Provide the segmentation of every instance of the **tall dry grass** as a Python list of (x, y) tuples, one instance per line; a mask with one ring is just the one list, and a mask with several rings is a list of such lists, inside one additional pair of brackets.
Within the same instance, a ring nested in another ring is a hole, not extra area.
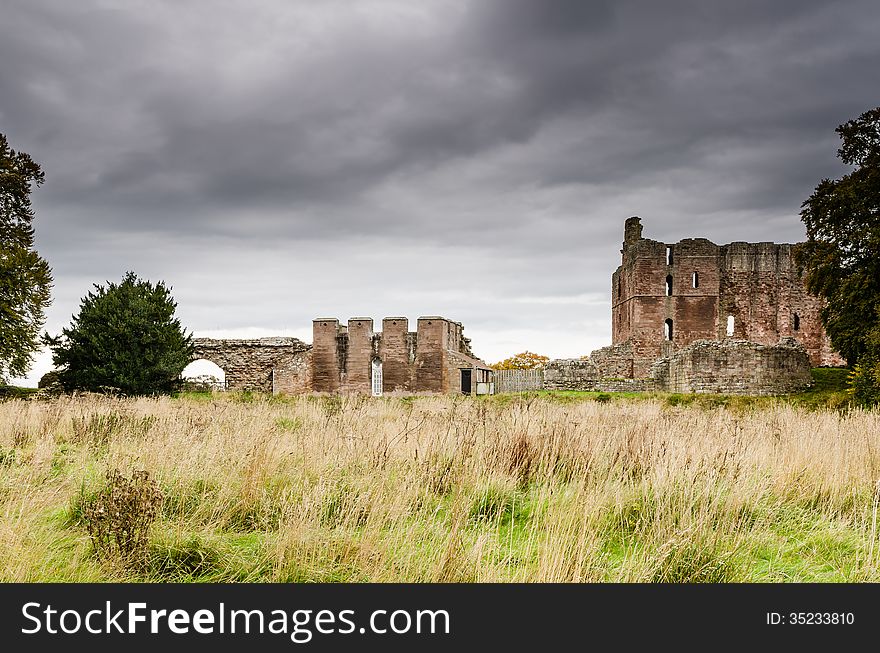
[[(12, 401), (0, 404), (0, 579), (5, 581), (182, 580), (257, 581), (627, 581), (700, 582), (815, 580), (878, 580), (877, 484), (880, 479), (880, 415), (876, 412), (807, 412), (781, 404), (743, 411), (662, 406), (659, 401), (574, 402), (562, 404), (546, 399), (487, 401), (453, 397), (386, 399), (305, 397), (244, 402), (220, 395), (209, 401), (64, 397), (49, 401)], [(95, 554), (82, 523), (82, 507), (111, 470), (147, 470), (163, 490), (162, 516), (152, 527), (147, 569), (135, 571)]]

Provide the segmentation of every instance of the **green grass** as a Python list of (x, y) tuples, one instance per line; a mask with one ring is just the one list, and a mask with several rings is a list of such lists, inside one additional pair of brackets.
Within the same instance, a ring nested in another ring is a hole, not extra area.
[[(829, 410), (845, 399), (846, 370), (817, 369), (815, 388), (789, 397), (553, 392), (476, 397), (387, 398), (230, 396), (195, 392), (173, 399), (110, 399), (92, 396), (0, 404), (0, 551), (0, 580), (180, 582), (594, 581), (605, 582), (880, 582), (880, 544), (872, 514), (880, 459), (876, 411)], [(106, 468), (149, 469), (165, 496), (141, 567), (125, 567), (95, 555), (86, 530), (82, 507), (102, 485)]]
[[(665, 494), (638, 490), (596, 512), (586, 529), (598, 536), (586, 580), (688, 583), (755, 582), (849, 582), (866, 580), (863, 562), (868, 557), (865, 516), (869, 514), (872, 497), (865, 495), (834, 501), (821, 494), (803, 495), (791, 489), (781, 494), (770, 494), (738, 507), (722, 496), (713, 498), (678, 487)], [(360, 500), (358, 487), (343, 481), (326, 496), (319, 518), (306, 535), (287, 543), (279, 556), (279, 541), (288, 536), (278, 520), (238, 519), (231, 529), (228, 523), (197, 520), (195, 512), (181, 506), (192, 496), (206, 497), (219, 489), (212, 481), (199, 479), (189, 488), (165, 488), (166, 511), (154, 527), (144, 567), (136, 570), (109, 567), (94, 557), (73, 500), (69, 508), (46, 512), (33, 535), (44, 547), (45, 564), (33, 580), (119, 580), (155, 582), (361, 582), (372, 580), (362, 561), (372, 553), (361, 545), (370, 515), (353, 509)], [(475, 581), (477, 566), (485, 564), (504, 572), (510, 580), (529, 579), (540, 566), (541, 534), (548, 528), (547, 515), (566, 511), (567, 503), (582, 490), (581, 480), (553, 484), (533, 482), (521, 487), (490, 482), (462, 494), (463, 489), (443, 494), (428, 492), (425, 501), (399, 522), (386, 523), (379, 538), (388, 538), (388, 555), (422, 559), (424, 568), (408, 569), (409, 581), (438, 580), (431, 568), (443, 551), (437, 544), (454, 531), (457, 514), (465, 516), (454, 539), (462, 551), (478, 550), (478, 557), (462, 563), (460, 552), (442, 581)], [(395, 545), (402, 531), (411, 534)], [(281, 499), (269, 497), (269, 509)]]
[[(858, 521), (820, 501), (803, 501), (794, 495), (765, 497), (745, 510), (746, 519), (726, 519), (722, 503), (717, 509), (718, 532), (703, 528), (696, 532), (686, 526), (705, 508), (705, 497), (689, 501), (682, 495), (637, 494), (622, 503), (608, 506), (587, 529), (600, 535), (587, 580), (605, 582), (617, 581), (710, 583), (723, 582), (849, 582), (863, 580), (861, 562), (867, 557), (867, 541)], [(112, 580), (162, 582), (362, 582), (372, 580), (363, 565), (364, 556), (372, 555), (362, 544), (366, 520), (337, 519), (344, 509), (329, 507), (328, 519), (315, 524), (303, 538), (285, 546), (282, 557), (275, 553), (280, 539), (288, 535), (276, 524), (241, 523), (234, 531), (186, 520), (171, 511), (154, 525), (144, 566), (134, 570), (114, 566), (95, 557), (81, 523), (64, 508), (46, 512), (37, 522), (30, 537), (41, 549), (41, 566), (32, 573), (31, 581), (83, 581)], [(459, 556), (442, 580), (475, 581), (477, 565), (487, 564), (506, 573), (509, 579), (529, 579), (540, 564), (540, 533), (548, 527), (547, 514), (565, 507), (566, 497), (576, 495), (576, 483), (561, 483), (552, 488), (536, 483), (516, 490), (491, 484), (473, 490), (463, 523), (453, 539), (463, 551), (478, 551), (478, 557), (463, 563)], [(456, 512), (453, 495), (435, 496), (405, 518), (406, 524), (389, 524), (381, 537), (388, 537), (388, 556), (423, 559), (424, 570), (408, 568), (409, 580), (424, 581), (437, 580), (431, 569), (443, 549), (437, 545), (451, 532)], [(401, 529), (415, 536), (393, 544)], [(660, 532), (677, 522), (681, 529), (663, 536)], [(639, 575), (633, 577), (633, 560), (642, 560)]]
[(850, 369), (844, 368), (813, 368), (811, 371), (813, 379), (813, 386), (805, 392), (789, 395), (786, 399), (792, 404), (814, 409), (823, 408), (840, 409), (851, 405), (851, 398), (847, 392)]
[(214, 393), (206, 391), (180, 391), (182, 392), (177, 392), (172, 395), (174, 399), (186, 400), (198, 402), (211, 402), (215, 397)]

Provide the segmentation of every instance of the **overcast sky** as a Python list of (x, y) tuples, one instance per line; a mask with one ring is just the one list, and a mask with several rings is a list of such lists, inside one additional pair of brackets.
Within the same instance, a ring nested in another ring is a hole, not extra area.
[[(410, 316), (441, 315), (463, 322), (476, 354), (491, 362), (527, 348), (554, 357), (578, 356), (610, 343), (610, 285), (627, 216), (640, 215), (648, 238), (796, 242), (804, 237), (799, 208), (820, 179), (847, 172), (836, 158), (836, 125), (880, 104), (880, 4), (866, 1), (703, 1), (458, 0), (94, 1), (5, 0), (0, 19), (0, 132), (43, 166), (47, 181), (34, 195), (38, 249), (55, 271), (54, 301), (45, 327), (54, 334), (67, 324), (92, 283), (120, 279), (126, 270), (172, 285), (182, 323), (197, 336), (294, 335), (310, 342), (313, 317)], [(33, 383), (50, 365), (43, 356), (28, 377)]]

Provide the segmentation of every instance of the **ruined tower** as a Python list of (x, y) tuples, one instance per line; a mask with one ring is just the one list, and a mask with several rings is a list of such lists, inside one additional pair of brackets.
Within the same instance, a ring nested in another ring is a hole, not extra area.
[(794, 337), (805, 347), (813, 365), (843, 365), (843, 360), (831, 347), (820, 321), (821, 300), (808, 293), (792, 259), (792, 244), (734, 242), (727, 245), (717, 245), (704, 238), (685, 239), (672, 244), (643, 238), (641, 220), (632, 216), (625, 223), (621, 264), (612, 276), (612, 345), (628, 344), (632, 348), (633, 377), (644, 377), (655, 360), (669, 355), (697, 340), (739, 339), (768, 345), (777, 343), (782, 337)]

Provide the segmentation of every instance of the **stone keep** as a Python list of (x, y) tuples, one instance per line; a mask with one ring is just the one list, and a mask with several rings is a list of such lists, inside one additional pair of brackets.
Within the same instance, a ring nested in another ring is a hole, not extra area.
[(621, 264), (612, 275), (612, 344), (582, 359), (551, 360), (544, 372), (544, 388), (553, 389), (613, 391), (628, 390), (657, 390), (675, 392), (718, 392), (736, 394), (777, 394), (800, 391), (811, 384), (810, 366), (843, 365), (844, 361), (832, 348), (820, 320), (821, 300), (808, 293), (792, 259), (792, 244), (736, 242), (720, 246), (702, 238), (666, 243), (643, 238), (640, 218), (632, 217), (625, 222)]
[(717, 245), (704, 238), (686, 239), (671, 244), (643, 238), (640, 218), (626, 219), (621, 264), (612, 276), (612, 346), (626, 345), (631, 349), (632, 377), (648, 377), (651, 364), (697, 341), (735, 339), (773, 346), (783, 338), (793, 338), (805, 348), (812, 365), (841, 365), (845, 362), (832, 348), (820, 320), (821, 300), (808, 293), (792, 259), (792, 244), (734, 242), (726, 245)]

